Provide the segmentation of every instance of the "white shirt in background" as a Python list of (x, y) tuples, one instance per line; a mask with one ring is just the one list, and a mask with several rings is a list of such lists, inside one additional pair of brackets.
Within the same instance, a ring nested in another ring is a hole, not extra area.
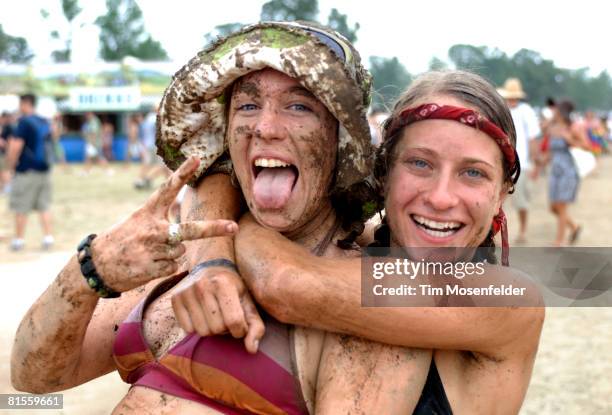
[(539, 120), (534, 110), (526, 103), (521, 102), (516, 107), (511, 109), (511, 113), (515, 127), (517, 136), (516, 139), (516, 150), (518, 154), (522, 170), (529, 170), (530, 166), (529, 153), (529, 141), (539, 136), (540, 132)]

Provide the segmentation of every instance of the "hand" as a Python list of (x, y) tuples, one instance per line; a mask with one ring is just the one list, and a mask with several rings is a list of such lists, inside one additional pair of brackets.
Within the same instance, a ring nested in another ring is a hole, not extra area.
[(175, 314), (180, 326), (187, 332), (197, 332), (200, 336), (217, 335), (229, 331), (235, 339), (244, 337), (245, 347), (249, 353), (257, 353), (260, 339), (264, 336), (265, 328), (263, 322), (249, 293), (241, 277), (232, 270), (224, 267), (211, 267), (204, 269), (197, 274), (189, 277), (185, 285), (178, 288), (172, 296), (172, 303)]
[[(116, 291), (123, 292), (142, 285), (153, 279), (168, 276), (177, 272), (179, 268), (176, 260), (186, 252), (184, 244), (169, 240), (168, 210), (180, 190), (192, 177), (199, 164), (199, 159), (192, 157), (183, 163), (147, 201), (144, 206), (136, 211), (127, 219), (98, 236), (92, 243), (92, 258), (98, 272), (107, 286)], [(227, 220), (212, 220), (210, 221), (193, 221), (179, 224), (179, 232), (182, 240), (193, 240), (202, 238), (234, 235), (239, 228), (235, 222)]]

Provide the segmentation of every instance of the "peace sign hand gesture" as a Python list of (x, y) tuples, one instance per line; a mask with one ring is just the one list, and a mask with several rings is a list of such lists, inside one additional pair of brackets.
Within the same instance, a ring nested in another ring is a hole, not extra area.
[(186, 160), (146, 202), (144, 206), (137, 210), (128, 218), (97, 237), (92, 244), (92, 258), (98, 272), (107, 286), (116, 291), (123, 292), (145, 284), (153, 279), (172, 275), (180, 269), (176, 260), (185, 253), (185, 247), (181, 241), (221, 236), (230, 236), (238, 232), (238, 226), (234, 221), (226, 220), (191, 221), (178, 224), (170, 224), (167, 218), (170, 207), (182, 187), (191, 179), (199, 164), (199, 160), (193, 156)]

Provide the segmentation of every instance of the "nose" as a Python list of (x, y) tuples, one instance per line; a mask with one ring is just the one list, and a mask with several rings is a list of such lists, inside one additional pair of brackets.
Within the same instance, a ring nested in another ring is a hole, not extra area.
[(441, 173), (432, 178), (429, 188), (425, 192), (424, 199), (426, 204), (434, 210), (439, 211), (444, 211), (455, 207), (459, 201), (456, 191), (457, 184), (453, 182), (452, 176), (450, 172), (441, 172)]
[(260, 110), (255, 127), (255, 133), (256, 137), (266, 140), (277, 140), (283, 138), (284, 129), (282, 125), (281, 118), (277, 110), (269, 106), (265, 106)]

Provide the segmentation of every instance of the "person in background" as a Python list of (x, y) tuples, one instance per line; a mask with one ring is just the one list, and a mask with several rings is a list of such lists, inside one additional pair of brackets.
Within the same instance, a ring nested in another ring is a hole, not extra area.
[(147, 115), (141, 123), (142, 141), (144, 151), (139, 179), (133, 185), (137, 189), (147, 190), (151, 188), (153, 180), (158, 176), (163, 176), (168, 177), (170, 174), (170, 170), (166, 168), (161, 158), (156, 153), (157, 149), (155, 142), (156, 129), (157, 105)]
[(140, 139), (140, 119), (139, 114), (135, 114), (129, 117), (128, 124), (127, 132), (128, 142), (128, 153), (126, 159), (127, 163), (135, 162), (143, 160), (145, 151), (142, 143)]
[(602, 120), (597, 115), (593, 110), (587, 110), (584, 115), (584, 128), (588, 136), (590, 143), (590, 151), (592, 151), (594, 155), (599, 156), (602, 154), (604, 146), (604, 141), (605, 131)]
[(51, 121), (51, 135), (53, 150), (53, 154), (54, 162), (62, 165), (66, 168), (66, 162), (65, 153), (63, 148), (60, 142), (61, 137), (63, 133), (63, 129), (62, 114), (56, 114)]
[(19, 107), (21, 115), (13, 136), (9, 138), (6, 155), (6, 164), (10, 173), (14, 174), (11, 189), (9, 205), (11, 210), (15, 213), (15, 235), (10, 245), (11, 250), (18, 251), (24, 248), (24, 237), (28, 213), (35, 209), (39, 212), (43, 232), (42, 249), (49, 249), (53, 244), (50, 207), (52, 190), (51, 185), (51, 162), (47, 146), (51, 145), (46, 141), (51, 140), (51, 134), (49, 122), (35, 113), (36, 96), (29, 94), (20, 96)]
[(565, 242), (565, 228), (570, 227), (569, 244), (574, 244), (578, 239), (581, 229), (571, 218), (568, 211), (568, 205), (574, 202), (577, 195), (580, 179), (575, 163), (569, 150), (571, 146), (579, 147), (588, 150), (590, 146), (589, 140), (581, 123), (572, 122), (572, 113), (575, 107), (571, 101), (565, 100), (558, 103), (553, 119), (546, 132), (550, 137), (551, 168), (549, 186), (550, 209), (557, 218), (557, 234), (552, 246), (563, 246)]
[(553, 119), (556, 107), (556, 101), (551, 97), (546, 98), (546, 105), (542, 110), (540, 114), (540, 129), (542, 133), (538, 144), (534, 148), (534, 152), (533, 156), (534, 164), (532, 171), (532, 177), (536, 179), (545, 172), (545, 168), (548, 163), (550, 155), (549, 150), (549, 146), (550, 138), (546, 132), (548, 127)]
[(102, 152), (103, 156), (108, 162), (114, 160), (113, 153), (114, 127), (112, 123), (108, 118), (104, 118), (102, 122), (101, 128), (101, 132)]
[(9, 193), (10, 189), (10, 175), (5, 164), (5, 155), (9, 137), (13, 136), (15, 128), (13, 115), (11, 113), (4, 111), (0, 117), (0, 194)]
[(525, 244), (527, 240), (528, 211), (530, 202), (530, 188), (528, 179), (536, 178), (532, 175), (538, 170), (532, 170), (530, 151), (536, 143), (535, 139), (540, 135), (540, 129), (538, 119), (534, 111), (528, 103), (521, 101), (527, 98), (520, 80), (516, 78), (510, 78), (505, 81), (503, 88), (498, 91), (505, 100), (511, 112), (512, 117), (516, 130), (516, 150), (519, 156), (520, 163), (523, 174), (520, 176), (512, 198), (513, 203), (519, 214), (519, 233), (515, 241), (516, 244)]
[(609, 127), (608, 120), (608, 115), (604, 113), (600, 116), (601, 125), (602, 139), (602, 153), (605, 154), (609, 154), (610, 129)]
[(98, 117), (92, 112), (87, 112), (85, 115), (85, 123), (83, 124), (82, 131), (84, 137), (86, 141), (85, 158), (85, 171), (88, 172), (91, 168), (92, 160), (102, 165), (106, 165), (108, 161), (104, 158), (102, 142), (101, 123)]

